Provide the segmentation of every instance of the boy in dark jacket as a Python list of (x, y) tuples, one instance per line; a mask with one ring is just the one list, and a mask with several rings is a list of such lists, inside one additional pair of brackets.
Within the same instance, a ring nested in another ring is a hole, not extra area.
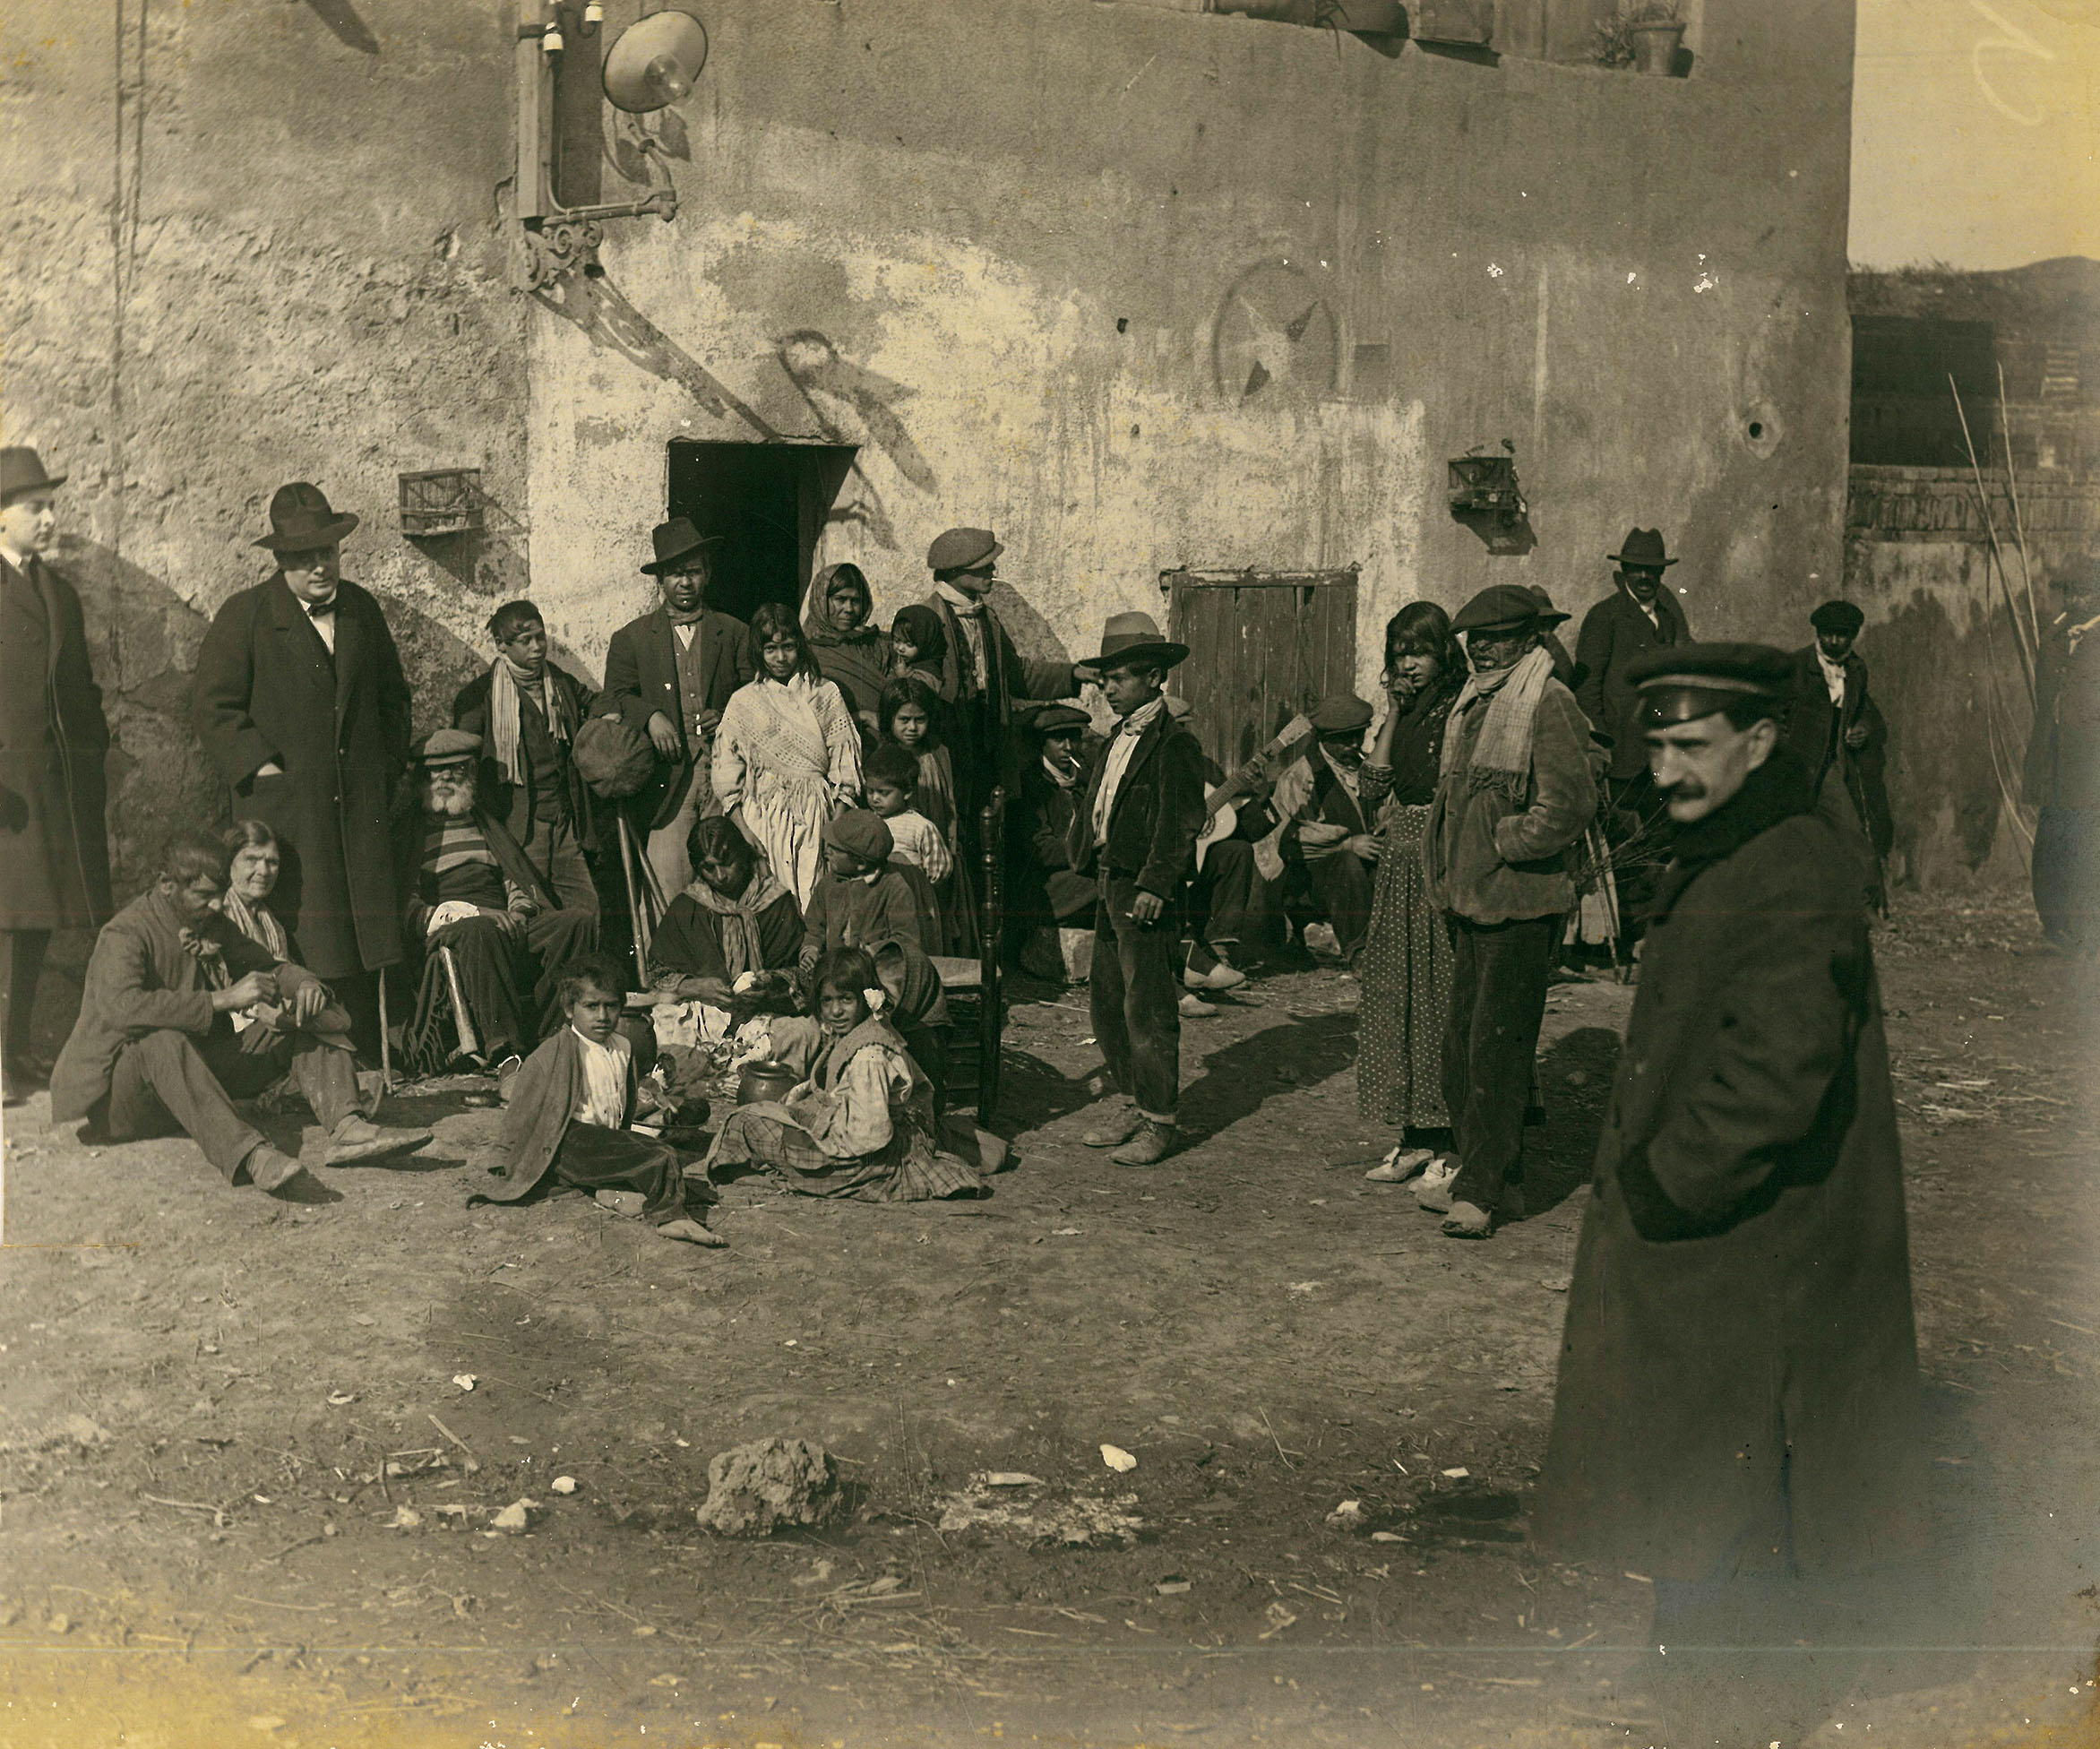
[(1186, 646), (1166, 641), (1148, 616), (1123, 613), (1107, 620), (1095, 670), (1120, 726), (1096, 756), (1068, 840), (1072, 872), (1094, 877), (1098, 885), (1090, 980), (1090, 1013), (1111, 1080), (1131, 1106), (1082, 1138), (1089, 1146), (1112, 1148), (1117, 1164), (1149, 1166), (1173, 1151), (1178, 1143), (1179, 1027), (1176, 952), (1181, 935), (1179, 896), (1192, 870), (1194, 841), (1206, 819), (1200, 745), (1167, 710), (1163, 688), (1167, 672), (1190, 654)]
[(931, 892), (918, 869), (891, 861), (893, 842), (887, 823), (868, 809), (847, 809), (835, 815), (823, 830), (824, 869), (811, 894), (799, 965), (807, 974), (823, 955), (844, 947), (873, 947), (886, 941), (901, 941), (926, 953), (940, 945)]

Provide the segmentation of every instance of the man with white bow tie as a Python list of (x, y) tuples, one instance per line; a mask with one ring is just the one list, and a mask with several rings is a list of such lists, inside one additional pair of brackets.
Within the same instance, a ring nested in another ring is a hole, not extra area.
[(270, 504), (271, 531), (254, 544), (275, 556), (279, 569), (264, 582), (236, 594), (219, 609), (200, 650), (191, 696), (196, 732), (232, 791), (233, 813), (266, 821), (278, 833), (285, 864), (273, 902), (297, 943), (300, 963), (334, 987), (355, 1017), (369, 1021), (369, 973), (400, 961), (400, 900), (394, 890), (389, 825), (391, 797), (409, 751), (411, 697), (391, 632), (373, 595), (340, 575), (340, 546), (360, 519), (335, 512), (317, 487), (302, 481), (281, 487)]

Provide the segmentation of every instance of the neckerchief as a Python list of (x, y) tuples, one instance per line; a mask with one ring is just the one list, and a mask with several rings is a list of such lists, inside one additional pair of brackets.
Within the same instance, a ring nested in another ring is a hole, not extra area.
[[(500, 656), (491, 664), (490, 725), (493, 757), (503, 780), (513, 784), (523, 781), (524, 773), (521, 756), (521, 690), (507, 661)], [(551, 663), (541, 673), (538, 700), (551, 736), (558, 743), (567, 743), (571, 732), (561, 710)]]
[[(1450, 714), (1459, 719), (1476, 698), (1488, 698), (1484, 722), (1473, 739), (1468, 757), (1467, 785), (1473, 790), (1498, 790), (1520, 803), (1528, 780), (1534, 719), (1545, 684), (1553, 676), (1552, 652), (1542, 645), (1533, 649), (1510, 668), (1490, 674), (1469, 674)], [(1448, 776), (1457, 762), (1461, 737), (1446, 731), (1440, 773)]]
[(755, 973), (764, 970), (758, 921), (760, 915), (786, 894), (786, 889), (766, 866), (755, 866), (742, 893), (732, 897), (719, 892), (697, 875), (684, 891), (703, 910), (721, 919), (720, 941), (728, 979), (732, 984), (745, 971)]
[(229, 888), (221, 896), (220, 908), (223, 915), (247, 937), (262, 946), (280, 962), (289, 958), (288, 938), (281, 924), (264, 902), (259, 900), (252, 907)]

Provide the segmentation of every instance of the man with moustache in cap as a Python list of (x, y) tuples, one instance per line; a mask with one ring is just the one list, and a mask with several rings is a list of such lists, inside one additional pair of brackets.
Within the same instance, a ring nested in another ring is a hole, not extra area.
[(1787, 1719), (1768, 1684), (1808, 1667), (1798, 1644), (1857, 1646), (1903, 1588), (1887, 1570), (1918, 1546), (1924, 1528), (1919, 1389), (1895, 1106), (1865, 913), (1841, 832), (1813, 811), (1809, 774), (1781, 745), (1794, 664), (1760, 644), (1689, 644), (1650, 654), (1633, 668), (1651, 766), (1670, 819), (1672, 857), (1660, 877), (1634, 1005), (1598, 1147), (1573, 1271), (1553, 1426), (1535, 1527), (1560, 1554), (1655, 1577), (1659, 1675), (1676, 1674), (1713, 1716), (1794, 1741), (1816, 1721)]
[(278, 834), (285, 866), (271, 901), (297, 941), (299, 962), (335, 988), (369, 1044), (376, 1042), (370, 974), (400, 962), (402, 953), (389, 840), (390, 804), (409, 752), (412, 700), (392, 636), (374, 596), (340, 574), (340, 544), (359, 523), (356, 514), (335, 513), (318, 487), (299, 481), (279, 489), (270, 505), (271, 531), (253, 544), (274, 556), (278, 567), (264, 582), (231, 596), (215, 616), (201, 647), (191, 688), (193, 719), (202, 745), (231, 791), (233, 814), (263, 819)]
[(652, 744), (658, 760), (655, 780), (623, 806), (646, 837), (646, 854), (667, 900), (683, 892), (692, 878), (688, 845), (693, 823), (709, 810), (713, 797), (710, 771), (713, 735), (731, 694), (754, 673), (744, 623), (704, 605), (711, 573), (710, 551), (724, 537), (701, 535), (687, 517), (673, 517), (652, 530), (654, 557), (640, 568), (658, 581), (661, 604), (615, 631), (607, 648), (604, 686), (594, 708), (598, 715), (615, 716)]
[(45, 1081), (47, 1071), (31, 1054), (33, 1004), (52, 930), (97, 928), (111, 912), (103, 764), (110, 737), (89, 659), (81, 603), (71, 585), (43, 564), (40, 555), (56, 530), (55, 494), (67, 476), (47, 474), (35, 449), (0, 448), (0, 1079), (7, 1103), (16, 1103)]
[(1832, 600), (1821, 604), (1810, 616), (1816, 641), (1795, 653), (1784, 745), (1808, 771), (1817, 811), (1860, 844), (1868, 902), (1880, 910), (1888, 909), (1881, 863), (1892, 843), (1892, 823), (1881, 769), (1887, 737), (1885, 721), (1869, 693), (1867, 668), (1854, 647), (1865, 619), (1862, 609), (1848, 601)]

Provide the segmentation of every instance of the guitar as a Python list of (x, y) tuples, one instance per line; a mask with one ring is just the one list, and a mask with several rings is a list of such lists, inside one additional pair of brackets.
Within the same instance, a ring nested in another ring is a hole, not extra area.
[(1294, 715), (1269, 742), (1221, 785), (1206, 785), (1206, 821), (1195, 841), (1194, 862), (1200, 873), (1210, 846), (1234, 834), (1239, 822), (1236, 804), (1247, 798), (1251, 792), (1300, 754), (1313, 738), (1312, 728), (1305, 715)]

